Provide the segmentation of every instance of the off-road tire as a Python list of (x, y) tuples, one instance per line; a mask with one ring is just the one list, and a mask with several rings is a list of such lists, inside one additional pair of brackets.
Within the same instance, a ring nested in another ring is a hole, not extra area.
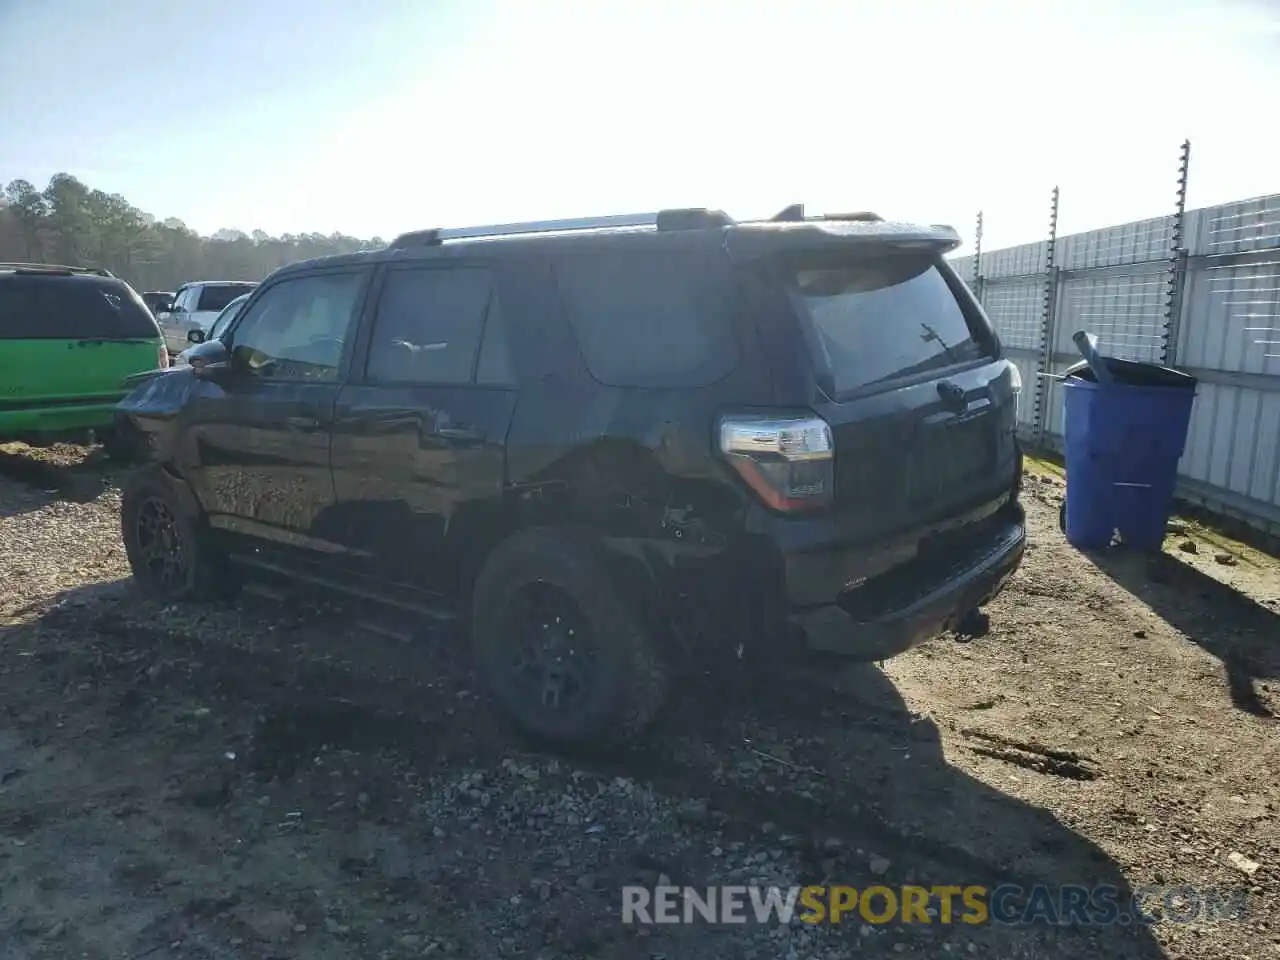
[(115, 426), (97, 431), (97, 438), (107, 459), (118, 465), (125, 465), (137, 463), (144, 459), (140, 439), (123, 426)]
[[(159, 467), (145, 467), (132, 473), (124, 483), (122, 491), (121, 522), (122, 537), (135, 581), (143, 592), (157, 599), (169, 602), (219, 599), (234, 592), (235, 584), (225, 555), (212, 546), (204, 518), (193, 498), (179, 488), (178, 483)], [(182, 574), (173, 582), (165, 582), (147, 561), (147, 552), (138, 526), (141, 511), (152, 509), (148, 504), (159, 504), (168, 510), (186, 551)]]
[[(470, 632), (478, 674), (496, 701), (524, 732), (539, 740), (563, 747), (597, 748), (620, 745), (639, 736), (652, 721), (664, 701), (668, 680), (667, 665), (659, 647), (611, 579), (609, 557), (585, 535), (555, 528), (536, 528), (517, 533), (497, 546), (485, 561), (475, 581), (471, 599)], [(555, 715), (519, 693), (511, 676), (512, 638), (505, 635), (503, 620), (520, 591), (531, 584), (551, 584), (572, 599), (591, 634), (599, 665), (582, 709), (563, 716)]]

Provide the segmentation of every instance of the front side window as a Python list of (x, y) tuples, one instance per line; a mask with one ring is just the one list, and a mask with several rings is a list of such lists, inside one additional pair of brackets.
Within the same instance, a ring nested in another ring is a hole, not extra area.
[(247, 301), (247, 296), (234, 301), (225, 308), (217, 317), (209, 330), (208, 339), (216, 339), (224, 332), (239, 313)]
[(380, 296), (367, 365), (367, 378), (379, 382), (435, 383), (440, 384), (469, 383), (493, 291), (492, 276), (487, 269), (471, 267), (432, 268), (395, 269), (388, 273)]
[(346, 340), (351, 334), (367, 271), (352, 271), (287, 279), (274, 284), (257, 298), (232, 335), (232, 358), (237, 366), (261, 377), (277, 379), (336, 380)]

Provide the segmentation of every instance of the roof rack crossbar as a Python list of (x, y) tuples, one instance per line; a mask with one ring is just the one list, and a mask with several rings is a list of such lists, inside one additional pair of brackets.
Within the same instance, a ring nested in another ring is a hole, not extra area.
[(0, 269), (24, 270), (54, 272), (63, 272), (77, 274), (90, 274), (110, 278), (114, 278), (113, 274), (103, 268), (89, 267), (79, 267), (67, 265), (29, 262), (0, 262)]

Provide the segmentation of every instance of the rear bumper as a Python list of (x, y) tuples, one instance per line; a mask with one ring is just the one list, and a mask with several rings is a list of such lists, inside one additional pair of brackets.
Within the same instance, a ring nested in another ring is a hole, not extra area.
[[(841, 592), (834, 602), (798, 607), (793, 604), (789, 618), (810, 651), (842, 655), (860, 659), (886, 659), (955, 627), (966, 614), (996, 596), (1021, 562), (1026, 547), (1025, 514), (1016, 501), (1005, 506), (970, 537), (925, 560), (911, 560), (900, 567)], [(788, 583), (801, 574), (793, 562), (788, 564)]]

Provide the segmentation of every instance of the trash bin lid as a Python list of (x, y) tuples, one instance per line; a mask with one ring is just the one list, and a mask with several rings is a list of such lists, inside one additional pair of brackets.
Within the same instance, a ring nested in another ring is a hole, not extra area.
[[(1107, 357), (1104, 361), (1115, 382), (1126, 385), (1194, 389), (1197, 384), (1196, 378), (1190, 374), (1157, 364)], [(1086, 361), (1080, 360), (1067, 368), (1062, 376), (1096, 383), (1096, 377)]]

